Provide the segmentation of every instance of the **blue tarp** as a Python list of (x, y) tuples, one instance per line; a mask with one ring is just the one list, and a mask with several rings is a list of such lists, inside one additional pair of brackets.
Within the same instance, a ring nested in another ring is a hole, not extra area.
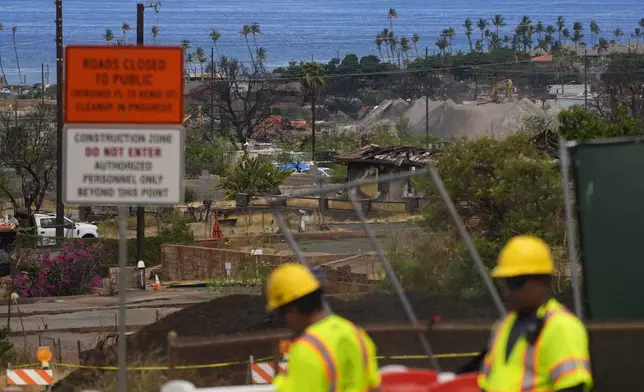
[(280, 170), (284, 171), (289, 169), (295, 172), (297, 172), (308, 171), (310, 167), (309, 166), (308, 164), (300, 162), (290, 162), (292, 163), (287, 163), (281, 166)]

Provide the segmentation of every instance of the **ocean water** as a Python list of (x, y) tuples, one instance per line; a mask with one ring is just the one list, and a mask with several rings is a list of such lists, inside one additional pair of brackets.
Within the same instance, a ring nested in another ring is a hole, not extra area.
[[(268, 51), (268, 67), (274, 67), (286, 64), (292, 59), (326, 61), (338, 55), (353, 53), (360, 55), (378, 54), (374, 42), (377, 33), (388, 26), (387, 11), (394, 7), (400, 16), (393, 21), (393, 29), (397, 36), (421, 35), (418, 51), (423, 54), (426, 45), (431, 53), (436, 50), (434, 43), (441, 29), (452, 27), (456, 30), (455, 48), (467, 48), (467, 42), (461, 26), (465, 18), (490, 18), (497, 13), (505, 16), (508, 26), (501, 29), (501, 34), (510, 34), (523, 15), (529, 15), (535, 24), (537, 20), (553, 25), (558, 15), (565, 16), (571, 30), (573, 21), (581, 21), (585, 27), (585, 36), (589, 40), (588, 23), (595, 19), (607, 38), (613, 39), (612, 32), (618, 26), (627, 33), (621, 40), (627, 40), (640, 18), (644, 18), (644, 0), (533, 0), (526, 2), (510, 0), (200, 0), (161, 0), (162, 6), (158, 14), (151, 8), (146, 8), (146, 44), (152, 44), (150, 29), (152, 25), (158, 25), (160, 31), (156, 44), (177, 44), (184, 40), (190, 40), (193, 47), (201, 46), (209, 52), (212, 43), (208, 36), (211, 29), (218, 28), (224, 36), (217, 45), (224, 54), (248, 59), (245, 39), (237, 34), (243, 24), (260, 23), (263, 34), (257, 37), (257, 43)], [(22, 73), (30, 84), (39, 82), (41, 77), (41, 64), (49, 65), (49, 82), (55, 82), (55, 13), (54, 0), (0, 0), (0, 22), (6, 27), (0, 34), (0, 52), (5, 71), (10, 83), (18, 83), (18, 73), (12, 40), (11, 25), (17, 25), (16, 47)], [(111, 28), (116, 36), (122, 36), (121, 25), (125, 21), (135, 28), (137, 0), (63, 0), (64, 24), (64, 43), (104, 44), (102, 37), (107, 28)], [(127, 37), (129, 42), (135, 42), (135, 31), (129, 31)], [(412, 48), (411, 59), (416, 54)]]

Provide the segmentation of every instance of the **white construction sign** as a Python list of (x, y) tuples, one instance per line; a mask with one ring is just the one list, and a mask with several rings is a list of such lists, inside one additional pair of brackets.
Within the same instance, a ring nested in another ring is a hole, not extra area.
[(68, 126), (65, 130), (64, 153), (64, 180), (63, 195), (65, 204), (88, 205), (127, 205), (131, 206), (152, 205), (174, 205), (183, 203), (184, 149), (183, 130), (179, 128), (113, 127)]

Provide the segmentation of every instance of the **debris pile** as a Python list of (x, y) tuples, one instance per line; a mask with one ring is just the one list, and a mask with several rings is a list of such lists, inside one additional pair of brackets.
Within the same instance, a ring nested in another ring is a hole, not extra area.
[[(484, 136), (499, 139), (503, 138), (521, 129), (524, 119), (533, 116), (542, 116), (555, 117), (558, 112), (557, 107), (544, 108), (526, 98), (511, 102), (478, 104), (474, 102), (466, 102), (458, 104), (451, 100), (429, 102), (429, 130), (431, 134), (444, 138), (459, 137), (472, 138)], [(385, 124), (393, 128), (400, 118), (407, 120), (413, 133), (422, 134), (426, 133), (425, 98), (420, 98), (410, 104), (400, 99), (394, 101), (386, 100), (359, 122), (357, 129), (364, 130), (379, 124)]]
[[(266, 313), (264, 298), (260, 296), (238, 295), (220, 298), (176, 312), (128, 337), (128, 362), (136, 366), (154, 365), (167, 366), (167, 332), (174, 331), (181, 337), (211, 337), (216, 335), (263, 331), (285, 327), (278, 319)], [(410, 300), (419, 320), (429, 321), (436, 315), (440, 315), (443, 323), (451, 320), (492, 321), (498, 316), (489, 297), (464, 302), (456, 296), (423, 293), (410, 295)], [(329, 298), (332, 310), (360, 324), (379, 323), (408, 323), (396, 295), (373, 294), (350, 301)], [(248, 360), (249, 354), (258, 357), (271, 355), (269, 344), (260, 347), (230, 348), (218, 350), (190, 350), (189, 364), (205, 364)], [(190, 380), (198, 379), (202, 386), (213, 386), (213, 382), (227, 384), (244, 383), (247, 366), (239, 365), (235, 367), (227, 367), (199, 370), (199, 377), (190, 376)], [(465, 338), (462, 333), (432, 339), (436, 352), (472, 351), (484, 344), (488, 332)], [(54, 391), (78, 391), (81, 386), (94, 387), (97, 381), (104, 377), (104, 372), (92, 369), (79, 369), (68, 376), (54, 387)], [(382, 352), (386, 347), (394, 354), (423, 354), (416, 336), (405, 335), (394, 339), (388, 338), (386, 344), (375, 339)], [(105, 356), (87, 363), (96, 366), (116, 364), (116, 347), (110, 347)], [(456, 367), (468, 359), (447, 360), (444, 366)], [(430, 365), (429, 361), (415, 360), (408, 365), (425, 367)], [(181, 354), (181, 359), (189, 356)]]

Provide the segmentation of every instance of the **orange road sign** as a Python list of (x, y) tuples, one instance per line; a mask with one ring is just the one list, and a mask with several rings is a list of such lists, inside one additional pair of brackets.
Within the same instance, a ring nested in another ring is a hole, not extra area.
[(65, 114), (65, 123), (104, 124), (182, 124), (184, 115), (183, 110), (183, 91), (184, 81), (183, 48), (179, 46), (175, 47), (153, 46), (146, 47), (128, 46), (94, 46), (68, 45), (65, 52), (65, 96), (64, 100)]

